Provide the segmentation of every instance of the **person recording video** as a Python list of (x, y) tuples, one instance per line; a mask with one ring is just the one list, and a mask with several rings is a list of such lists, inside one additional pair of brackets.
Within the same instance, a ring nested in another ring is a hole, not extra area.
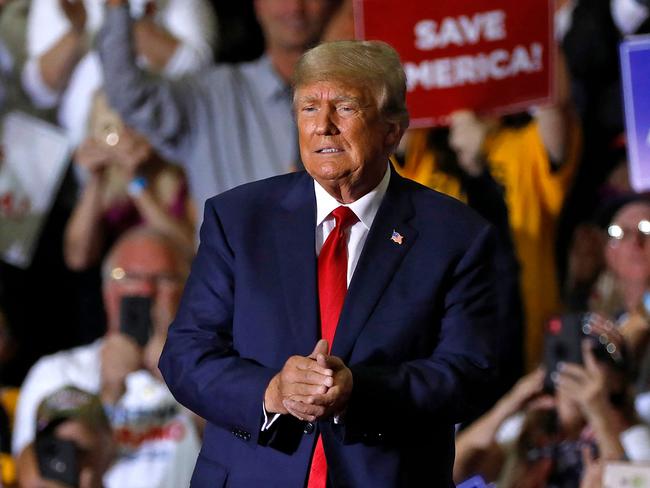
[(618, 340), (602, 341), (604, 327), (600, 316), (579, 314), (552, 319), (547, 326), (545, 364), (521, 379), (492, 409), (458, 436), (454, 479), (458, 482), (477, 474), (504, 487), (547, 486), (556, 488), (581, 487), (592, 488), (591, 481), (601, 475), (605, 462), (626, 459), (633, 462), (650, 461), (650, 429), (639, 420), (635, 414), (628, 374), (628, 356), (621, 354)]
[(25, 488), (103, 488), (102, 478), (113, 462), (116, 448), (110, 425), (99, 397), (73, 386), (67, 386), (47, 396), (38, 407), (36, 419), (36, 438), (20, 455), (21, 486)]
[(29, 455), (21, 455), (29, 444), (38, 438), (37, 424), (39, 403), (55, 390), (70, 385), (98, 395), (108, 416), (117, 446), (116, 461), (104, 475), (103, 481), (105, 488), (174, 488), (188, 485), (199, 447), (199, 436), (192, 417), (177, 404), (160, 378), (156, 365), (188, 271), (188, 256), (170, 238), (149, 228), (144, 227), (129, 231), (120, 238), (110, 252), (103, 265), (103, 293), (108, 325), (107, 333), (100, 339), (88, 345), (47, 356), (38, 361), (30, 371), (22, 387), (17, 409), (12, 452), (19, 457), (18, 470), (22, 477), (19, 481), (26, 484), (42, 478), (37, 471), (28, 469)]

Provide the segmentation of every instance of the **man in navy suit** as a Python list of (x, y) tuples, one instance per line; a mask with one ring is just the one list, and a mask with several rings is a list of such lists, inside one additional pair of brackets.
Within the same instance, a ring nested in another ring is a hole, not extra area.
[(348, 41), (324, 44), (306, 53), (298, 64), (294, 81), (294, 104), (304, 171), (248, 184), (212, 198), (206, 203), (201, 242), (177, 317), (171, 327), (159, 365), (176, 399), (207, 420), (202, 451), (196, 464), (192, 487), (380, 487), (419, 486), (426, 479), (431, 487), (453, 486), (454, 425), (479, 406), (493, 373), (492, 342), (496, 323), (492, 268), (494, 237), (491, 227), (463, 204), (398, 176), (387, 160), (408, 125), (405, 77), (396, 52), (385, 43)]

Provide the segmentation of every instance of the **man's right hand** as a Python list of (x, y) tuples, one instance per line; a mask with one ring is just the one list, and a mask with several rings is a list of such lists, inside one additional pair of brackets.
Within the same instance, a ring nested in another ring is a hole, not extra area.
[(91, 175), (96, 176), (100, 175), (111, 162), (114, 156), (113, 152), (105, 145), (92, 138), (87, 138), (77, 149), (75, 152), (75, 162), (80, 166), (88, 170)]
[(451, 114), (451, 121), (449, 137), (450, 146), (456, 151), (459, 165), (469, 175), (474, 177), (479, 176), (484, 171), (485, 163), (483, 152), (483, 145), (489, 129), (489, 125), (484, 122), (474, 113), (470, 111), (458, 111)]
[(113, 334), (108, 334), (104, 339), (101, 354), (101, 378), (102, 382), (101, 391), (101, 398), (103, 403), (114, 405), (121, 397), (125, 391), (125, 380), (127, 375), (132, 372), (139, 370), (143, 367), (143, 351), (131, 337), (120, 333)]
[(272, 378), (266, 390), (264, 400), (265, 409), (269, 412), (273, 413), (288, 414), (287, 410), (282, 401), (296, 395), (302, 396), (319, 395), (326, 393), (329, 387), (333, 385), (333, 370), (319, 365), (316, 359), (319, 354), (328, 354), (328, 342), (321, 339), (316, 345), (313, 352), (307, 357), (299, 356), (292, 356), (286, 362), (282, 370)]

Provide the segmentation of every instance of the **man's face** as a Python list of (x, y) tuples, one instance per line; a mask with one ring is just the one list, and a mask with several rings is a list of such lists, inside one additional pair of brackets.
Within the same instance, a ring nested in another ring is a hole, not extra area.
[(255, 10), (265, 36), (267, 45), (276, 48), (304, 51), (318, 42), (335, 4), (334, 0), (255, 0)]
[(300, 151), (303, 163), (308, 173), (326, 189), (336, 185), (344, 184), (350, 188), (361, 189), (361, 195), (378, 185), (387, 167), (389, 153), (399, 140), (402, 132), (396, 124), (388, 123), (382, 118), (370, 89), (366, 87), (358, 87), (332, 81), (314, 83), (297, 88), (295, 99), (295, 109), (299, 135)]
[[(115, 255), (109, 277), (105, 278), (104, 297), (107, 314), (109, 329), (115, 332), (119, 327), (120, 305), (122, 297), (131, 295), (149, 297), (152, 301), (152, 320), (156, 333), (164, 334), (176, 311), (181, 295), (184, 276), (178, 268), (178, 264), (173, 252), (160, 242), (152, 238), (143, 236), (131, 240), (123, 244)], [(166, 330), (157, 330), (162, 328)]]
[(623, 207), (615, 216), (609, 228), (609, 233), (617, 235), (622, 232), (620, 239), (610, 236), (606, 251), (607, 264), (614, 273), (622, 280), (643, 281), (650, 279), (650, 235), (645, 235), (639, 228), (639, 222), (644, 227), (643, 221), (650, 223), (650, 205), (643, 203), (632, 203)]

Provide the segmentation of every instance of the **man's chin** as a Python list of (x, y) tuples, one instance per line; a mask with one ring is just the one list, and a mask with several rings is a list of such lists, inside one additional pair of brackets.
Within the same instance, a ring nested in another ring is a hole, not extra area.
[(310, 34), (299, 33), (291, 34), (287, 33), (278, 43), (284, 50), (291, 51), (298, 51), (303, 52), (317, 45), (319, 40), (318, 38)]

